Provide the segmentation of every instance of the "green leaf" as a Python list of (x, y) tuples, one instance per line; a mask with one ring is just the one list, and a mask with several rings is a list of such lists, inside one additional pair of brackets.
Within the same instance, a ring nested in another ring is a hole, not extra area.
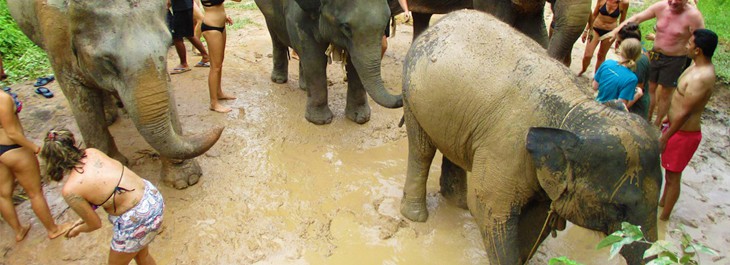
[(610, 251), (610, 255), (609, 259), (612, 259), (619, 253), (623, 246), (623, 244), (619, 244), (617, 243), (612, 245)]
[(670, 265), (675, 264), (677, 263), (673, 261), (667, 257), (661, 257), (656, 259), (655, 259), (648, 262), (646, 265)]
[(622, 225), (622, 229), (626, 235), (628, 237), (635, 238), (633, 239), (638, 240), (644, 237), (642, 230), (641, 232), (641, 227), (636, 225), (633, 225), (627, 222), (623, 222)]
[(617, 233), (612, 233), (614, 234), (609, 235), (599, 242), (596, 248), (596, 249), (600, 249), (613, 244), (619, 242), (623, 240), (623, 237), (618, 235), (615, 234)]
[(655, 255), (659, 255), (665, 252), (672, 252), (671, 247), (673, 246), (670, 242), (662, 240), (658, 240), (652, 244), (650, 248), (645, 251), (644, 254), (643, 258), (647, 258)]
[(684, 255), (679, 261), (680, 264), (686, 264), (690, 263), (690, 261), (693, 255)]
[(561, 256), (561, 257), (554, 258), (556, 257), (550, 259), (548, 265), (583, 265), (579, 263), (566, 257), (567, 256)]
[(719, 254), (717, 252), (701, 243), (693, 243), (692, 246), (693, 247), (697, 250), (701, 252), (715, 256), (718, 256)]

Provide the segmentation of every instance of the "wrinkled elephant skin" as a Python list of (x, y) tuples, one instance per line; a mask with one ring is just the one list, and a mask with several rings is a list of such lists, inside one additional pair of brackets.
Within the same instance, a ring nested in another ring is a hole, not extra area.
[(109, 0), (8, 0), (8, 7), (11, 14), (26, 35), (46, 51), (60, 86), (68, 101), (87, 147), (93, 147), (126, 164), (127, 160), (118, 150), (108, 129), (109, 121), (117, 116), (112, 96), (119, 99), (142, 136), (161, 156), (163, 163), (162, 178), (164, 182), (177, 188), (184, 188), (197, 182), (202, 173), (193, 158), (207, 151), (220, 138), (223, 128), (217, 127), (208, 132), (192, 136), (183, 136), (166, 68), (166, 56), (171, 37), (165, 22), (165, 1)]
[[(424, 221), (428, 218), (426, 203), (426, 182), (431, 163), (437, 149), (446, 159), (442, 171), (442, 194), (455, 202), (465, 201), (480, 229), (491, 264), (521, 264), (529, 258), (532, 245), (543, 240), (550, 232), (540, 230), (549, 210), (553, 210), (553, 218), (564, 219), (583, 227), (609, 234), (618, 230), (624, 221), (640, 225), (650, 240), (656, 239), (656, 211), (662, 178), (659, 163), (657, 132), (639, 116), (604, 106), (594, 101), (588, 91), (582, 90), (570, 70), (547, 56), (542, 48), (533, 41), (516, 33), (510, 26), (485, 13), (474, 11), (456, 11), (443, 18), (414, 42), (406, 57), (403, 80), (404, 114), (409, 144), (407, 176), (400, 211), (409, 220)], [(635, 244), (621, 252), (629, 264), (641, 264), (645, 246)], [(492, 65), (489, 72), (476, 71), (484, 65)], [(561, 221), (551, 228), (559, 230)]]
[(292, 47), (299, 55), (299, 86), (307, 91), (307, 98), (305, 118), (315, 124), (327, 124), (332, 121), (333, 115), (328, 105), (327, 80), (326, 75), (327, 57), (324, 53), (331, 44), (338, 49), (347, 51), (347, 69), (348, 87), (346, 109), (347, 118), (361, 125), (370, 120), (370, 108), (368, 104), (367, 94), (379, 105), (389, 108), (402, 108), (402, 95), (391, 95), (384, 86), (381, 76), (381, 41), (390, 13), (384, 1), (372, 0), (256, 0), (256, 4), (264, 15), (273, 45), (273, 67), (271, 78), (275, 83), (285, 83), (288, 79), (288, 47)]

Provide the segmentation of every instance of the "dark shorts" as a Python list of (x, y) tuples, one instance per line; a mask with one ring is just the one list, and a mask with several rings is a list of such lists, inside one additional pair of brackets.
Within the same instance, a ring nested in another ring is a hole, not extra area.
[(648, 78), (649, 82), (653, 82), (666, 87), (676, 88), (678, 80), (682, 73), (686, 67), (688, 58), (685, 56), (668, 56), (659, 52), (651, 51), (649, 53), (649, 76)]
[(193, 10), (193, 9), (182, 11), (178, 11), (174, 12), (173, 17), (173, 26), (172, 31), (173, 29), (172, 35), (173, 39), (178, 39), (186, 37), (190, 37), (194, 36)]

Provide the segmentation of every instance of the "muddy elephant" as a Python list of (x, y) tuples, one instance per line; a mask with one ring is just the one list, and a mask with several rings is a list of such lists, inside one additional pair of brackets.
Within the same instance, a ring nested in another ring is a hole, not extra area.
[[(438, 149), (455, 169), (442, 168), (442, 195), (451, 201), (464, 201), (479, 226), (491, 264), (520, 264), (529, 259), (532, 248), (546, 237), (550, 230), (540, 231), (549, 218), (551, 227), (560, 227), (566, 220), (583, 227), (609, 234), (619, 229), (624, 221), (641, 226), (647, 238), (655, 241), (657, 237), (656, 212), (662, 179), (659, 164), (657, 133), (648, 123), (638, 116), (602, 105), (594, 101), (588, 92), (580, 88), (574, 74), (556, 60), (547, 56), (539, 45), (488, 14), (469, 10), (453, 12), (423, 33), (413, 44), (406, 57), (403, 81), (404, 115), (409, 145), (407, 174), (401, 206), (401, 214), (410, 220), (422, 222), (428, 218), (426, 203), (426, 182), (434, 154)], [(632, 245), (621, 252), (629, 264), (641, 264), (645, 245)], [(484, 65), (490, 65), (489, 71), (483, 71)]]
[(328, 105), (328, 99), (326, 69), (328, 58), (325, 53), (331, 45), (336, 51), (346, 51), (346, 67), (348, 83), (346, 110), (347, 118), (361, 125), (370, 119), (370, 109), (367, 98), (368, 93), (378, 105), (390, 108), (402, 108), (402, 95), (391, 95), (384, 86), (381, 76), (381, 41), (391, 13), (383, 0), (256, 0), (256, 4), (264, 15), (273, 44), (273, 67), (271, 78), (275, 83), (285, 83), (288, 78), (288, 47), (292, 47), (299, 55), (299, 86), (307, 91), (307, 98), (305, 118), (315, 124), (327, 124), (331, 122), (333, 115)]
[(111, 1), (91, 0), (8, 0), (8, 6), (11, 14), (22, 30), (29, 38), (46, 51), (59, 84), (68, 101), (87, 147), (94, 147), (125, 163), (127, 159), (119, 152), (108, 129), (109, 119), (117, 114), (110, 98), (115, 97), (122, 103), (141, 135), (162, 157), (162, 178), (164, 182), (177, 188), (184, 188), (197, 182), (202, 173), (200, 167), (193, 158), (207, 151), (219, 138), (223, 128), (217, 127), (207, 132), (192, 136), (183, 136), (166, 68), (166, 54), (171, 42), (171, 36), (165, 22), (165, 1), (115, 0)]
[[(523, 0), (519, 1), (505, 0), (454, 0), (448, 1), (426, 0), (408, 0), (409, 9), (413, 14), (414, 39), (428, 27), (432, 14), (445, 14), (456, 10), (473, 8), (490, 13), (519, 30), (539, 43), (548, 50), (549, 55), (569, 65), (573, 45), (580, 36), (589, 18), (591, 10), (591, 0), (568, 0), (552, 1), (554, 16), (554, 35), (548, 40), (544, 16), (545, 0)], [(403, 12), (397, 0), (388, 0), (391, 11), (394, 15)]]

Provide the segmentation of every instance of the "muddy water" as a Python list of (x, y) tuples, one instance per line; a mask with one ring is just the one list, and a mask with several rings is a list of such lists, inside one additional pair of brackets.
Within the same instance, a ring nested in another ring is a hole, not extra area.
[[(469, 213), (445, 202), (438, 192), (441, 156), (435, 157), (428, 184), (428, 206), (430, 217), (424, 224), (403, 220), (398, 209), (405, 176), (407, 149), (406, 129), (397, 127), (403, 111), (382, 108), (371, 101), (372, 113), (371, 122), (359, 126), (344, 117), (346, 87), (340, 65), (331, 65), (328, 70), (330, 106), (335, 115), (332, 125), (314, 126), (304, 119), (305, 92), (298, 88), (297, 61), (291, 61), (289, 83), (280, 85), (269, 82), (271, 45), (263, 19), (259, 12), (230, 9), (233, 19), (250, 18), (255, 24), (229, 32), (223, 83), (224, 90), (236, 95), (239, 99), (223, 103), (235, 109), (227, 115), (208, 112), (207, 69), (196, 68), (185, 74), (171, 76), (185, 134), (201, 132), (217, 124), (227, 125), (222, 138), (209, 152), (197, 159), (205, 174), (197, 185), (184, 190), (176, 190), (163, 185), (159, 178), (159, 160), (144, 151), (151, 149), (138, 134), (129, 119), (121, 119), (110, 128), (121, 151), (130, 158), (130, 168), (159, 187), (166, 201), (165, 230), (149, 247), (159, 264), (487, 264), (486, 256), (477, 227)], [(717, 249), (727, 249), (728, 196), (727, 162), (716, 153), (727, 156), (729, 152), (704, 148), (691, 166), (699, 169), (686, 174), (684, 192), (673, 219), (659, 227), (669, 231), (680, 223), (693, 224), (689, 229)], [(32, 222), (34, 228), (24, 242), (15, 245), (8, 225), (0, 225), (0, 264), (104, 264), (112, 229), (106, 221), (100, 230), (71, 239), (47, 240), (27, 201), (18, 208), (22, 220)], [(567, 229), (542, 244), (530, 264), (545, 264), (550, 257), (566, 255), (585, 264), (624, 264), (620, 256), (609, 262), (607, 252), (593, 249), (602, 236), (570, 224)], [(69, 109), (56, 84), (51, 86), (58, 96), (48, 101), (35, 96), (23, 84), (13, 87), (29, 100), (21, 118), (33, 140), (52, 125), (67, 124), (76, 131)], [(384, 82), (394, 92), (399, 92), (402, 62), (410, 42), (411, 26), (399, 25), (383, 63)], [(727, 146), (727, 110), (722, 108), (717, 111), (722, 119), (710, 118), (705, 146)], [(61, 221), (76, 220), (76, 215), (69, 211), (59, 196), (58, 184), (48, 184), (45, 191), (54, 214)], [(169, 67), (177, 65), (176, 55), (173, 50), (169, 54)], [(199, 60), (188, 53), (189, 63)], [(574, 52), (574, 62), (583, 53)], [(724, 265), (722, 258), (713, 263)]]

